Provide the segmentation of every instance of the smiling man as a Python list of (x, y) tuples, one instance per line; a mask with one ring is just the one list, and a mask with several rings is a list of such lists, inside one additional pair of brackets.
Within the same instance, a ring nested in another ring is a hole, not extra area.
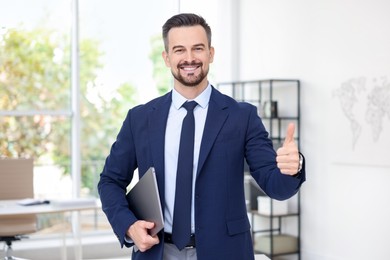
[(201, 92), (207, 87), (207, 75), (209, 71), (209, 64), (212, 63), (214, 55), (214, 49), (209, 41), (204, 28), (200, 25), (188, 27), (176, 27), (168, 31), (164, 31), (165, 44), (165, 50), (163, 53), (164, 60), (167, 66), (171, 68), (172, 75), (175, 79), (175, 87), (178, 92), (186, 91), (190, 87), (194, 87)]
[[(178, 14), (167, 20), (163, 27), (163, 37), (165, 49), (162, 55), (166, 65), (171, 70), (174, 80), (172, 91), (143, 105), (130, 109), (107, 159), (99, 181), (98, 187), (103, 209), (112, 227), (122, 246), (134, 246), (132, 259), (180, 260), (184, 259), (217, 260), (254, 259), (252, 240), (246, 208), (244, 186), (244, 160), (249, 165), (250, 173), (262, 189), (272, 198), (281, 200), (289, 198), (295, 194), (305, 180), (304, 159), (300, 153), (294, 140), (294, 124), (289, 124), (283, 146), (276, 153), (254, 105), (243, 102), (238, 102), (215, 89), (208, 81), (207, 77), (210, 65), (214, 57), (214, 49), (211, 45), (211, 29), (203, 18), (194, 14)], [(155, 168), (158, 185), (164, 216), (164, 229), (155, 236), (149, 235), (149, 230), (154, 227), (154, 223), (137, 218), (128, 206), (125, 196), (127, 187), (133, 178), (134, 172), (137, 168), (141, 178), (150, 166)]]

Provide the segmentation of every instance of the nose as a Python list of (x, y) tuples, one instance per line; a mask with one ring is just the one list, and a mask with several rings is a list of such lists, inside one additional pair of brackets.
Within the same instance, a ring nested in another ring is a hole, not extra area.
[(190, 63), (194, 61), (195, 60), (195, 56), (193, 52), (192, 51), (188, 51), (187, 53), (186, 51), (186, 55), (185, 60)]

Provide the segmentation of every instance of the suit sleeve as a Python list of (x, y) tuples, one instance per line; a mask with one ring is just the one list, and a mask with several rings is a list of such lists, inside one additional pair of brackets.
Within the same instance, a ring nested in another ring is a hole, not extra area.
[(129, 210), (126, 198), (126, 189), (133, 177), (134, 171), (137, 167), (132, 130), (131, 129), (131, 109), (127, 115), (120, 130), (107, 158), (102, 172), (100, 175), (100, 179), (98, 185), (98, 190), (102, 204), (102, 209), (106, 215), (109, 222), (122, 247), (125, 246), (131, 246), (132, 244), (125, 241), (125, 236), (129, 227), (137, 220), (133, 213)]
[(276, 153), (274, 149), (268, 133), (265, 128), (259, 116), (255, 107), (254, 106), (251, 110), (248, 122), (245, 153), (246, 151), (246, 159), (252, 176), (267, 195), (273, 199), (282, 200), (288, 199), (298, 192), (301, 185), (305, 180), (305, 162), (303, 162), (303, 167), (297, 176), (291, 176), (282, 174), (277, 166), (276, 159)]

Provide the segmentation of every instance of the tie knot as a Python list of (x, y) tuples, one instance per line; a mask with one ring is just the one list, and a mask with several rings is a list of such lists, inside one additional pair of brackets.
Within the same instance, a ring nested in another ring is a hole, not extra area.
[(193, 109), (199, 104), (195, 101), (187, 101), (189, 102), (185, 102), (182, 106), (188, 111), (193, 111)]

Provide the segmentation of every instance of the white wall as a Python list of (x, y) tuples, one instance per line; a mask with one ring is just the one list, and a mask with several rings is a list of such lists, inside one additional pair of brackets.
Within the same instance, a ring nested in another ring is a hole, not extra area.
[[(302, 112), (301, 147), (307, 161), (307, 181), (302, 188), (302, 258), (306, 260), (325, 260), (390, 259), (390, 248), (389, 244), (390, 224), (390, 83), (390, 1), (382, 0), (322, 0), (318, 1), (306, 0), (242, 0), (240, 8), (241, 25), (239, 72), (241, 80), (273, 78), (299, 78), (302, 82)], [(377, 137), (373, 136), (373, 119), (377, 119)], [(374, 96), (375, 87), (382, 91), (375, 99), (368, 99)], [(375, 102), (381, 102), (381, 111)], [(377, 114), (367, 115), (367, 110)], [(224, 81), (220, 74), (219, 80)]]
[(180, 12), (190, 12), (203, 16), (212, 29), (212, 44), (215, 48), (215, 57), (213, 62), (210, 67), (209, 79), (212, 84), (218, 83), (216, 82), (237, 80), (239, 71), (237, 68), (238, 58), (239, 54), (235, 51), (230, 51), (239, 49), (238, 41), (230, 41), (239, 31), (238, 13), (239, 7), (239, 1), (235, 0), (198, 0), (194, 1), (180, 0)]

